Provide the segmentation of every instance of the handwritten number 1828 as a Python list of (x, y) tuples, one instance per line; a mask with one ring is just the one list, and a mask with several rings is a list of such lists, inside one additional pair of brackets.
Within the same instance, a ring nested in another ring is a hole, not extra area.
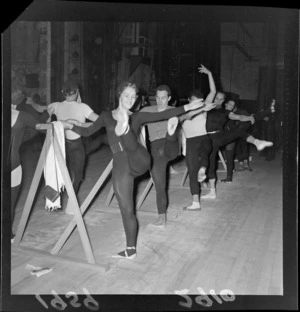
[[(86, 288), (83, 288), (84, 294), (85, 292), (86, 297), (83, 302), (85, 306), (89, 309), (93, 311), (97, 311), (99, 309), (99, 305), (97, 301), (91, 296)], [(57, 309), (58, 310), (63, 311), (68, 305), (67, 303), (63, 301), (61, 297), (53, 290), (50, 292), (52, 293), (54, 297), (51, 301), (51, 306)], [(78, 302), (78, 297), (76, 293), (74, 292), (69, 292), (64, 296), (67, 298), (72, 298), (69, 303), (74, 307), (77, 308), (81, 307), (82, 304)], [(43, 300), (39, 294), (34, 295), (40, 303), (47, 309), (49, 309), (47, 303)]]

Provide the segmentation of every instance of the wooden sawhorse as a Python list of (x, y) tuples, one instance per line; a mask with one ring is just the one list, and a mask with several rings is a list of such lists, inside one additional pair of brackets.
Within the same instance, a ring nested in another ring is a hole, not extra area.
[[(24, 248), (20, 246), (21, 239), (22, 239), (36, 193), (43, 170), (45, 161), (51, 144), (53, 144), (55, 154), (64, 180), (70, 203), (74, 211), (74, 217), (50, 253), (53, 255), (57, 254), (76, 226), (77, 225), (87, 260), (88, 263), (95, 265), (95, 260), (93, 252), (84, 222), (82, 217), (88, 206), (112, 169), (112, 160), (100, 177), (96, 184), (83, 203), (80, 208), (77, 200), (61, 149), (60, 148), (56, 134), (51, 123), (39, 124), (36, 126), (37, 130), (47, 130), (46, 138), (44, 143), (32, 181), (18, 227), (13, 245), (14, 247), (27, 250), (43, 255), (45, 255), (45, 251), (40, 251), (36, 249)], [(59, 257), (61, 261), (65, 257)], [(66, 257), (67, 261), (70, 260)]]

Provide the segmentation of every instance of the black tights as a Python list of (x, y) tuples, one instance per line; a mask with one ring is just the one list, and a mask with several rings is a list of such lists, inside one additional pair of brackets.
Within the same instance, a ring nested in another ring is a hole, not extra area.
[[(248, 136), (249, 138), (249, 134), (242, 129), (236, 128), (236, 129), (229, 131), (221, 131), (216, 133), (210, 134), (209, 135), (210, 138), (212, 142), (212, 151), (210, 155), (209, 163), (208, 178), (211, 179), (216, 179), (216, 175), (217, 159), (219, 149), (223, 146), (234, 141), (239, 138), (246, 140)], [(245, 123), (249, 126), (252, 124), (249, 122), (243, 122)]]
[(190, 186), (191, 195), (195, 195), (200, 193), (200, 186), (198, 180), (198, 172), (201, 167), (208, 168), (209, 162), (209, 155), (212, 149), (211, 141), (207, 135), (202, 135), (204, 136), (199, 136), (191, 138), (187, 138), (186, 143), (186, 162), (189, 174)]
[(249, 145), (245, 140), (239, 139), (236, 143), (236, 155), (237, 159), (239, 162), (243, 162), (244, 160), (248, 160), (249, 158)]
[(136, 135), (129, 129), (129, 132), (121, 137), (122, 146), (126, 149), (124, 151), (113, 154), (113, 164), (112, 175), (114, 191), (118, 201), (126, 236), (126, 242), (128, 247), (136, 246), (138, 227), (137, 219), (134, 211), (133, 196), (134, 178), (145, 173), (146, 171), (150, 169), (150, 156), (147, 150), (138, 143)]
[[(226, 145), (225, 150), (226, 161), (227, 171), (227, 177), (231, 177), (232, 178), (234, 166), (234, 158), (236, 145), (236, 141), (235, 141)], [(243, 141), (245, 140), (240, 140)]]
[(83, 178), (85, 162), (85, 151), (84, 147), (81, 136), (80, 138), (73, 140), (65, 140), (66, 155), (66, 159), (67, 167), (69, 172), (70, 178), (72, 182), (75, 194), (77, 194), (80, 184)]
[(166, 188), (166, 171), (169, 161), (174, 160), (178, 156), (179, 152), (179, 145), (177, 131), (171, 136), (167, 134), (166, 138), (155, 140), (151, 142), (151, 154), (153, 163), (151, 170), (151, 175), (155, 186), (156, 192), (156, 200), (158, 212), (160, 214), (166, 213), (168, 202)]

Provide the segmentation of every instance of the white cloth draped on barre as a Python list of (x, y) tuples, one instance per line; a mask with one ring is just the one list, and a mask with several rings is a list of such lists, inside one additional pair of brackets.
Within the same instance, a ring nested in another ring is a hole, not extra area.
[[(66, 159), (65, 152), (65, 141), (64, 128), (62, 123), (58, 121), (52, 122), (53, 126), (53, 135), (51, 139), (51, 143), (49, 149), (48, 154), (45, 161), (44, 171), (45, 185), (50, 187), (55, 190), (59, 193), (64, 190), (65, 185), (56, 155), (55, 156), (54, 145), (53, 147), (54, 141), (54, 133), (55, 133), (59, 147), (61, 149), (64, 160)], [(45, 209), (52, 211), (58, 209), (56, 208), (61, 208), (61, 199), (59, 195), (58, 198), (53, 202), (46, 197), (46, 202)]]

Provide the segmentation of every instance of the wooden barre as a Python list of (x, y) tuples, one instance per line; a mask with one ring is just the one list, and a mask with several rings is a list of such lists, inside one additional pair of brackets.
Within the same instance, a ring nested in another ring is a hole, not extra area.
[[(37, 129), (35, 130), (46, 130), (51, 129), (53, 125), (51, 124), (53, 123), (43, 123), (45, 124), (38, 123), (40, 124), (36, 124), (35, 128)], [(81, 126), (84, 127), (88, 127), (94, 123), (90, 122), (87, 122), (89, 123), (82, 123)], [(65, 129), (66, 129), (65, 125), (64, 128)], [(67, 120), (66, 122), (68, 122)]]
[(51, 129), (53, 125), (51, 124), (53, 123), (46, 123), (44, 124), (36, 124), (35, 128), (38, 130), (46, 130)]

